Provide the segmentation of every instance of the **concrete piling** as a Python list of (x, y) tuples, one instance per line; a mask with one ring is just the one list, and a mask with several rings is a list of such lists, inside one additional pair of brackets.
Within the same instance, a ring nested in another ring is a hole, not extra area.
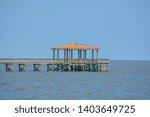
[(13, 69), (13, 64), (5, 64), (6, 68), (7, 73), (8, 72), (11, 72)]
[(33, 64), (34, 70), (35, 72), (39, 72), (40, 70), (40, 66), (42, 65), (38, 64)]
[(18, 64), (19, 70), (21, 72), (25, 71), (25, 68), (26, 64)]
[[(56, 64), (46, 64), (47, 66), (47, 71), (69, 71), (78, 72), (76, 71), (80, 72), (78, 71), (91, 72), (108, 72), (109, 70), (109, 64), (91, 64), (93, 63), (89, 64), (91, 63), (87, 64), (64, 64), (58, 63)], [(25, 63), (23, 64), (18, 63), (18, 66), (19, 72), (25, 72), (26, 68), (26, 64)], [(11, 63), (7, 63), (5, 64), (6, 68), (6, 71), (9, 72), (13, 71), (13, 64)], [(37, 72), (41, 71), (41, 64), (33, 64), (33, 71)]]

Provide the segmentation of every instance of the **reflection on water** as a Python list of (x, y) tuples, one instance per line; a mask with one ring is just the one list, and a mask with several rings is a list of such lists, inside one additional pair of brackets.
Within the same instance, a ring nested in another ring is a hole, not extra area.
[(32, 72), (32, 66), (29, 65), (26, 72), (18, 72), (16, 67), (15, 72), (5, 72), (4, 66), (0, 65), (0, 99), (67, 99), (71, 100), (78, 99), (150, 99), (150, 62), (128, 61), (112, 61), (111, 64), (110, 72), (102, 72), (98, 73), (90, 72), (46, 72), (46, 68), (44, 65), (41, 72)]

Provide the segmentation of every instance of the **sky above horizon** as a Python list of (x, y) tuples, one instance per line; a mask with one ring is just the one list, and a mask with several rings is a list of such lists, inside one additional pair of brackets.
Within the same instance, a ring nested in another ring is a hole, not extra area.
[(150, 60), (150, 0), (12, 0), (0, 0), (0, 58), (7, 58), (11, 57), (16, 58), (52, 58), (52, 52), (50, 48), (55, 46), (73, 42), (78, 42), (95, 46), (100, 48), (100, 53), (99, 51), (100, 58), (108, 58), (114, 60)]

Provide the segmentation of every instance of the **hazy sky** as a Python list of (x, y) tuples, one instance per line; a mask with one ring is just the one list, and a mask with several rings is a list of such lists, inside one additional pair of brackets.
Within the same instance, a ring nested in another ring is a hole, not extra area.
[(79, 42), (99, 47), (101, 49), (99, 53), (101, 58), (109, 58), (115, 60), (150, 60), (150, 0), (0, 0), (0, 58), (7, 57), (17, 57), (29, 58), (34, 57), (45, 58), (52, 57), (52, 51), (49, 49), (54, 46), (72, 42)]

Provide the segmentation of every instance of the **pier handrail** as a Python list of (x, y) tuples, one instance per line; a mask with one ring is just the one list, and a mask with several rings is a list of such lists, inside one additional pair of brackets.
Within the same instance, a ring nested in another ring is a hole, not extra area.
[(3, 64), (11, 63), (16, 64), (22, 64), (20, 63), (25, 64), (92, 64), (90, 63), (95, 64), (110, 64), (110, 60), (108, 59), (64, 59), (66, 60), (62, 59), (57, 59), (41, 58), (0, 58), (0, 63)]

